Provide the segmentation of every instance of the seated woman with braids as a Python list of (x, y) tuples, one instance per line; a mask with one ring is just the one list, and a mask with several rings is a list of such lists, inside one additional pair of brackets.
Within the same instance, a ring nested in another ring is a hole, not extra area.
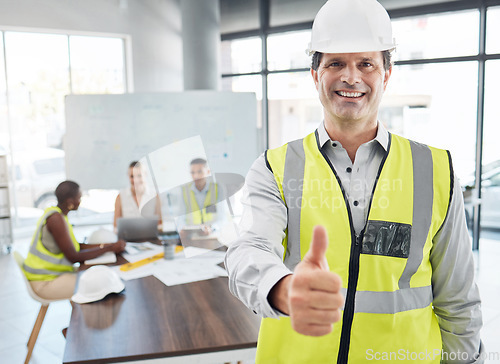
[(76, 211), (79, 207), (82, 194), (78, 184), (72, 181), (64, 181), (58, 185), (55, 191), (58, 202), (57, 206), (47, 208), (39, 220), (33, 237), (28, 255), (23, 265), (24, 272), (36, 294), (43, 298), (50, 299), (60, 299), (69, 298), (73, 295), (77, 277), (72, 264), (97, 257), (110, 251), (117, 253), (122, 252), (125, 248), (125, 242), (121, 240), (110, 244), (91, 245), (78, 243), (73, 233), (72, 225), (69, 223), (67, 215), (69, 211)]

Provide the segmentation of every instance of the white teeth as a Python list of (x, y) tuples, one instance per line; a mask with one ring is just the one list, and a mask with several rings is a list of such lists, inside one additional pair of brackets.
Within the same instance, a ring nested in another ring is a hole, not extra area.
[(359, 97), (363, 95), (363, 93), (355, 92), (350, 92), (338, 91), (338, 94), (344, 97), (349, 97), (353, 98), (355, 97)]

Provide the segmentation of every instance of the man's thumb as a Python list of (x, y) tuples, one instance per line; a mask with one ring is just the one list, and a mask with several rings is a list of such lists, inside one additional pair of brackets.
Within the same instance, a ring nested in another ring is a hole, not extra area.
[(328, 269), (328, 265), (325, 256), (326, 251), (328, 247), (328, 238), (326, 229), (322, 225), (318, 225), (314, 227), (312, 240), (310, 246), (309, 250), (306, 255), (305, 259), (311, 263), (315, 264), (324, 269)]

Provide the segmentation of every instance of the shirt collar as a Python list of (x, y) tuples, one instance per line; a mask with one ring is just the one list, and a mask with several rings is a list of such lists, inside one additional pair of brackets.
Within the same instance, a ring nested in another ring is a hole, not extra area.
[[(376, 140), (387, 152), (388, 148), (389, 138), (389, 134), (387, 130), (379, 120), (378, 123), (377, 136), (372, 140)], [(330, 140), (330, 137), (327, 132), (324, 125), (324, 121), (320, 123), (317, 130), (319, 138), (319, 147), (323, 147), (326, 142)]]
[(197, 189), (194, 182), (191, 183), (191, 189), (196, 193), (203, 193), (208, 191), (209, 186), (209, 182), (208, 179), (204, 187), (201, 191)]

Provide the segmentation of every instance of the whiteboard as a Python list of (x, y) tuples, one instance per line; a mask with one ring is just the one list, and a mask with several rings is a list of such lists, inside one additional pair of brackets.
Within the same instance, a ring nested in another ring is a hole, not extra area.
[[(245, 176), (251, 165), (261, 152), (261, 134), (257, 126), (257, 108), (255, 94), (211, 91), (188, 91), (175, 93), (152, 93), (109, 95), (67, 95), (65, 101), (66, 123), (66, 132), (64, 143), (67, 178), (76, 182), (84, 189), (120, 189), (128, 186), (127, 170), (130, 161), (139, 160), (158, 149), (178, 141), (200, 135), (211, 171), (218, 173), (232, 172)], [(185, 166), (185, 172), (189, 172), (189, 166)]]

